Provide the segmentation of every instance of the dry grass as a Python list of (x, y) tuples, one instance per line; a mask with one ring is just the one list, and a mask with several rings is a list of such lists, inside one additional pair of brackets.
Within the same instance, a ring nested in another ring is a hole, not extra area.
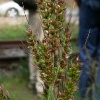
[(0, 4), (1, 4), (8, 1), (13, 1), (11, 0), (0, 0)]
[(16, 26), (17, 24), (17, 26), (22, 24), (27, 22), (26, 21), (26, 20), (24, 16), (22, 17), (11, 18), (13, 17), (9, 18), (10, 17), (0, 17), (0, 28), (1, 28), (8, 25), (9, 26)]
[(75, 8), (77, 8), (77, 6), (75, 2), (75, 0), (65, 0), (67, 4), (68, 9), (69, 8), (73, 8), (74, 3), (75, 4)]

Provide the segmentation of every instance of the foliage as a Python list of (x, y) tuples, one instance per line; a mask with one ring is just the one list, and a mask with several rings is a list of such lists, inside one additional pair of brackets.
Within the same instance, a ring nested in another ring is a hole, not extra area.
[(41, 72), (41, 76), (44, 82), (46, 87), (44, 95), (44, 100), (73, 100), (74, 98), (74, 93), (77, 89), (77, 83), (79, 76), (79, 65), (76, 60), (76, 59), (68, 57), (71, 50), (70, 45), (70, 39), (71, 35), (70, 28), (70, 23), (67, 24), (69, 25), (66, 25), (64, 17), (66, 6), (65, 2), (62, 0), (56, 1), (58, 0), (39, 0), (42, 2), (39, 2), (39, 10), (43, 18), (43, 27), (45, 35), (44, 39), (42, 43), (40, 43), (35, 40), (36, 34), (33, 35), (30, 29), (29, 34), (29, 38), (28, 42), (30, 46), (28, 46), (32, 49), (34, 58), (35, 58), (34, 62), (39, 68)]

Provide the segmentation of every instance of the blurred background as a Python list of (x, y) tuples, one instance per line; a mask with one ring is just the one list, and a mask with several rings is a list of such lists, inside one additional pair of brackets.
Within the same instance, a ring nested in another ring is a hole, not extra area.
[[(7, 89), (8, 90), (10, 94), (11, 100), (37, 100), (37, 96), (33, 95), (33, 91), (30, 90), (28, 86), (29, 82), (29, 76), (28, 59), (28, 50), (26, 41), (28, 37), (27, 34), (27, 26), (28, 28), (27, 21), (25, 15), (27, 16), (28, 15), (28, 11), (24, 11), (23, 8), (14, 2), (10, 0), (0, 0), (0, 85), (3, 85), (5, 89)], [(70, 28), (72, 32), (71, 37), (72, 39), (71, 44), (72, 52), (70, 53), (77, 52), (78, 52), (77, 33), (78, 35), (78, 10), (77, 6), (74, 6), (73, 8), (74, 3), (73, 0), (66, 0), (67, 4), (67, 7), (65, 15), (66, 22), (68, 22), (71, 16), (71, 24)]]

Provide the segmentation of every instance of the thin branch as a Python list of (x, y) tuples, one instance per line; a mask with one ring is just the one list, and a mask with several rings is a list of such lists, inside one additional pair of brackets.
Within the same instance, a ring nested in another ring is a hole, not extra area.
[(91, 31), (91, 29), (89, 29), (89, 30), (85, 43), (83, 47), (84, 48), (85, 48), (89, 38)]

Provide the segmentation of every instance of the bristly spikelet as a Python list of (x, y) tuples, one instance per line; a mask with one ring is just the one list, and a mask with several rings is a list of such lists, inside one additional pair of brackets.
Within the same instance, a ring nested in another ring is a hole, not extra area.
[[(71, 34), (69, 28), (69, 24), (68, 26), (65, 22), (65, 18), (66, 2), (65, 4), (64, 0), (40, 0), (40, 2), (38, 2), (39, 11), (42, 16), (43, 28), (45, 35), (44, 33), (44, 38), (42, 42), (43, 43), (37, 43), (36, 39), (35, 41), (35, 36), (29, 36), (29, 40), (28, 41), (29, 45), (33, 52), (34, 59), (34, 63), (38, 66), (41, 72), (41, 77), (43, 80), (47, 89), (47, 90), (44, 94), (46, 100), (50, 99), (48, 100), (73, 100), (74, 96), (74, 92), (76, 91), (76, 86), (79, 74), (78, 70), (79, 68), (79, 66), (77, 62), (75, 60), (75, 64), (72, 64), (71, 60), (70, 58), (70, 62), (68, 62), (69, 60), (68, 58), (70, 50), (70, 38)], [(69, 63), (71, 64), (68, 64)]]

